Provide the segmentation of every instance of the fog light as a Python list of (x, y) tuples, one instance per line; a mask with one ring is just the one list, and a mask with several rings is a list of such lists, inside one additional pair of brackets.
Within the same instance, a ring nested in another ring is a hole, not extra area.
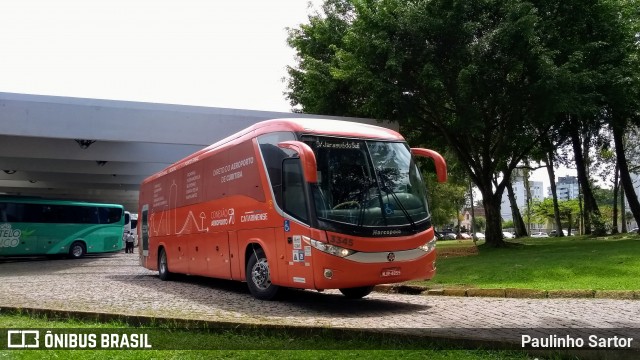
[(332, 270), (330, 269), (324, 269), (324, 274), (325, 278), (330, 279), (332, 278), (333, 274)]

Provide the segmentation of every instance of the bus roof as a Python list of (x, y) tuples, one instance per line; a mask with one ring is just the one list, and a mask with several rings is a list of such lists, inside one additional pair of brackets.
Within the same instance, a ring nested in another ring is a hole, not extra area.
[(10, 195), (0, 195), (0, 202), (24, 203), (37, 204), (60, 205), (85, 206), (108, 207), (116, 207), (123, 208), (123, 206), (119, 204), (96, 203), (68, 200), (51, 199), (36, 197), (25, 197)]
[(192, 161), (196, 161), (201, 156), (205, 154), (224, 147), (225, 145), (243, 141), (247, 138), (258, 136), (269, 133), (286, 131), (312, 135), (321, 135), (350, 138), (383, 140), (392, 141), (404, 141), (404, 138), (396, 131), (379, 126), (361, 123), (338, 120), (315, 118), (283, 118), (263, 121), (257, 123), (251, 126), (198, 151), (171, 165), (159, 172), (145, 179), (143, 183), (150, 181), (168, 172), (169, 168), (182, 167), (188, 164)]

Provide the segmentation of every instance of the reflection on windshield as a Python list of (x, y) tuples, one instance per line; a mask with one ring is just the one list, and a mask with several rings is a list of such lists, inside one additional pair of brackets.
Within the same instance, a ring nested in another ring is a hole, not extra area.
[(411, 157), (408, 147), (403, 143), (316, 137), (308, 137), (303, 140), (313, 149), (317, 159), (318, 182), (312, 190), (318, 217), (331, 222), (362, 226), (385, 226), (412, 225), (428, 218), (428, 213), (423, 182)]

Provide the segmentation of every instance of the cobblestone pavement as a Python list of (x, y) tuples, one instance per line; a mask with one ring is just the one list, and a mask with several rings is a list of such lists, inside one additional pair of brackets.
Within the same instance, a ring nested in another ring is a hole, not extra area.
[(0, 260), (0, 306), (149, 316), (239, 323), (370, 329), (437, 334), (440, 329), (450, 335), (479, 340), (505, 339), (516, 329), (520, 332), (543, 328), (568, 329), (624, 329), (635, 333), (636, 343), (640, 343), (640, 302), (636, 300), (588, 299), (523, 299), (411, 295), (374, 293), (361, 300), (348, 300), (336, 291), (288, 291), (283, 300), (267, 302), (253, 299), (243, 283), (197, 277), (181, 276), (175, 281), (161, 282), (156, 273), (139, 267), (137, 254), (119, 253), (87, 257), (79, 260), (61, 259)]

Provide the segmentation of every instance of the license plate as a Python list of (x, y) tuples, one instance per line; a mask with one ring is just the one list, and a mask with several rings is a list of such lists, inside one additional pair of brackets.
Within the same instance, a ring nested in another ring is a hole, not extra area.
[(401, 271), (399, 267), (395, 267), (393, 268), (386, 268), (381, 271), (381, 277), (386, 277), (399, 276), (401, 275)]

